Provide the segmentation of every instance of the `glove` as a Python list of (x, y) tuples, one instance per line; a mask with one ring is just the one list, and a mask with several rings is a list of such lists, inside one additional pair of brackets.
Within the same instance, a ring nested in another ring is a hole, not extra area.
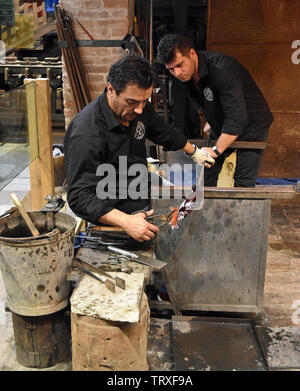
[(207, 151), (202, 148), (200, 150), (197, 146), (195, 152), (191, 157), (196, 164), (203, 164), (206, 162), (214, 165), (215, 161), (210, 155)]

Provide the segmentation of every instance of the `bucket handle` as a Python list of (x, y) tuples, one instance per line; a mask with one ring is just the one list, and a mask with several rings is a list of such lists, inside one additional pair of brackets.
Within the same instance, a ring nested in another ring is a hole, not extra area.
[[(41, 239), (51, 239), (55, 237), (58, 237), (61, 233), (61, 231), (57, 228), (56, 228), (52, 230), (52, 231), (45, 234), (42, 234), (38, 236), (34, 236), (21, 238), (5, 238), (5, 239), (6, 242), (22, 243), (30, 241), (35, 241)], [(4, 239), (4, 238), (0, 238), (0, 240), (3, 239)]]

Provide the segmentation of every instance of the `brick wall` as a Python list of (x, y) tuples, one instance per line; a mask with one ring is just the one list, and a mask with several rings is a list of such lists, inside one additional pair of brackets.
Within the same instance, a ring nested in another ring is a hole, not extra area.
[[(126, 34), (130, 29), (133, 2), (130, 0), (60, 0), (59, 5), (71, 16), (73, 23), (73, 29), (77, 39), (89, 39), (85, 33), (74, 18), (77, 18), (95, 40), (116, 40), (123, 39)], [(124, 50), (120, 48), (109, 48), (105, 47), (89, 48), (80, 47), (79, 52), (86, 74), (88, 86), (92, 100), (100, 95), (105, 87), (108, 71), (111, 65), (125, 54)], [(70, 91), (68, 76), (63, 65), (63, 81), (64, 113), (67, 127), (76, 113), (74, 108)]]

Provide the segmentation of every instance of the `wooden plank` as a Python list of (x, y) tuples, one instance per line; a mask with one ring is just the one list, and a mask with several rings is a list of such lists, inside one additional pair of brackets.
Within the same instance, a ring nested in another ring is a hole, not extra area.
[(31, 201), (30, 210), (40, 210), (43, 206), (43, 201), (41, 195), (42, 194), (41, 189), (40, 161), (38, 157), (39, 153), (38, 147), (37, 122), (36, 103), (35, 86), (34, 79), (24, 79), (24, 84), (26, 84), (27, 117), (28, 119), (29, 146), (30, 160), (30, 164), (29, 168), (30, 172), (30, 189), (31, 195), (30, 197)]
[(46, 202), (45, 198), (48, 195), (55, 195), (54, 176), (54, 167), (52, 149), (52, 133), (51, 120), (50, 97), (50, 90), (49, 79), (43, 78), (35, 80), (36, 88), (37, 118), (38, 128), (39, 156), (40, 161), (41, 183), (41, 190), (43, 202), (43, 206)]
[[(231, 144), (230, 148), (239, 149), (265, 149), (267, 145), (267, 143), (266, 142), (256, 141), (236, 141)], [(207, 140), (203, 140), (193, 139), (188, 141), (200, 147), (207, 146)], [(215, 141), (209, 143), (209, 147), (215, 145)]]
[[(283, 187), (261, 187), (249, 188), (215, 187), (204, 187), (204, 194), (205, 198), (227, 198), (250, 199), (289, 199), (294, 197), (296, 193), (295, 186), (285, 186)], [(166, 188), (169, 192), (169, 198), (174, 198), (174, 193), (178, 195), (178, 194), (182, 193), (182, 195), (189, 194), (192, 190), (192, 188), (188, 186), (178, 186), (162, 187), (152, 186), (151, 191), (161, 199), (164, 194), (166, 199)]]
[(27, 226), (31, 232), (34, 237), (36, 237), (40, 235), (33, 222), (32, 221), (15, 193), (11, 193), (10, 196), (10, 197), (14, 204), (17, 208), (21, 214)]
[(243, 188), (229, 188), (205, 187), (204, 194), (206, 198), (227, 198), (250, 199), (276, 199), (280, 198), (285, 199), (293, 198), (296, 193), (295, 187), (285, 187), (281, 188), (269, 187)]
[[(265, 149), (267, 146), (267, 142), (257, 141), (236, 141), (232, 143), (230, 147), (236, 149)], [(211, 146), (215, 145), (215, 141), (210, 141), (208, 144), (206, 139), (189, 139), (188, 141), (198, 146), (198, 147)], [(150, 146), (155, 145), (154, 143), (149, 140), (146, 140), (146, 146)]]
[(218, 178), (217, 185), (219, 187), (234, 187), (234, 176), (236, 165), (236, 152), (232, 152), (229, 156), (228, 155), (224, 162)]

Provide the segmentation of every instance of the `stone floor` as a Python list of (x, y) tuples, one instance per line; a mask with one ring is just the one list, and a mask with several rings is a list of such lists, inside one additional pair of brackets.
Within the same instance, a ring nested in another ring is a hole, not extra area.
[[(281, 201), (273, 201), (272, 206), (266, 276), (264, 303), (265, 323), (268, 328), (269, 342), (267, 354), (269, 363), (273, 370), (300, 370), (300, 272), (300, 243), (299, 239), (300, 231), (300, 193), (293, 200)], [(171, 342), (171, 318), (159, 318), (151, 317), (148, 344), (148, 361), (150, 370), (172, 371), (174, 367)], [(17, 362), (15, 348), (11, 313), (5, 311), (5, 288), (0, 274), (0, 371), (38, 371), (42, 369), (26, 368)], [(28, 167), (5, 188), (0, 193), (0, 215), (13, 205), (8, 195), (14, 191), (21, 200), (29, 189), (29, 172)], [(48, 371), (67, 371), (72, 369), (71, 357), (64, 362), (43, 370)]]

